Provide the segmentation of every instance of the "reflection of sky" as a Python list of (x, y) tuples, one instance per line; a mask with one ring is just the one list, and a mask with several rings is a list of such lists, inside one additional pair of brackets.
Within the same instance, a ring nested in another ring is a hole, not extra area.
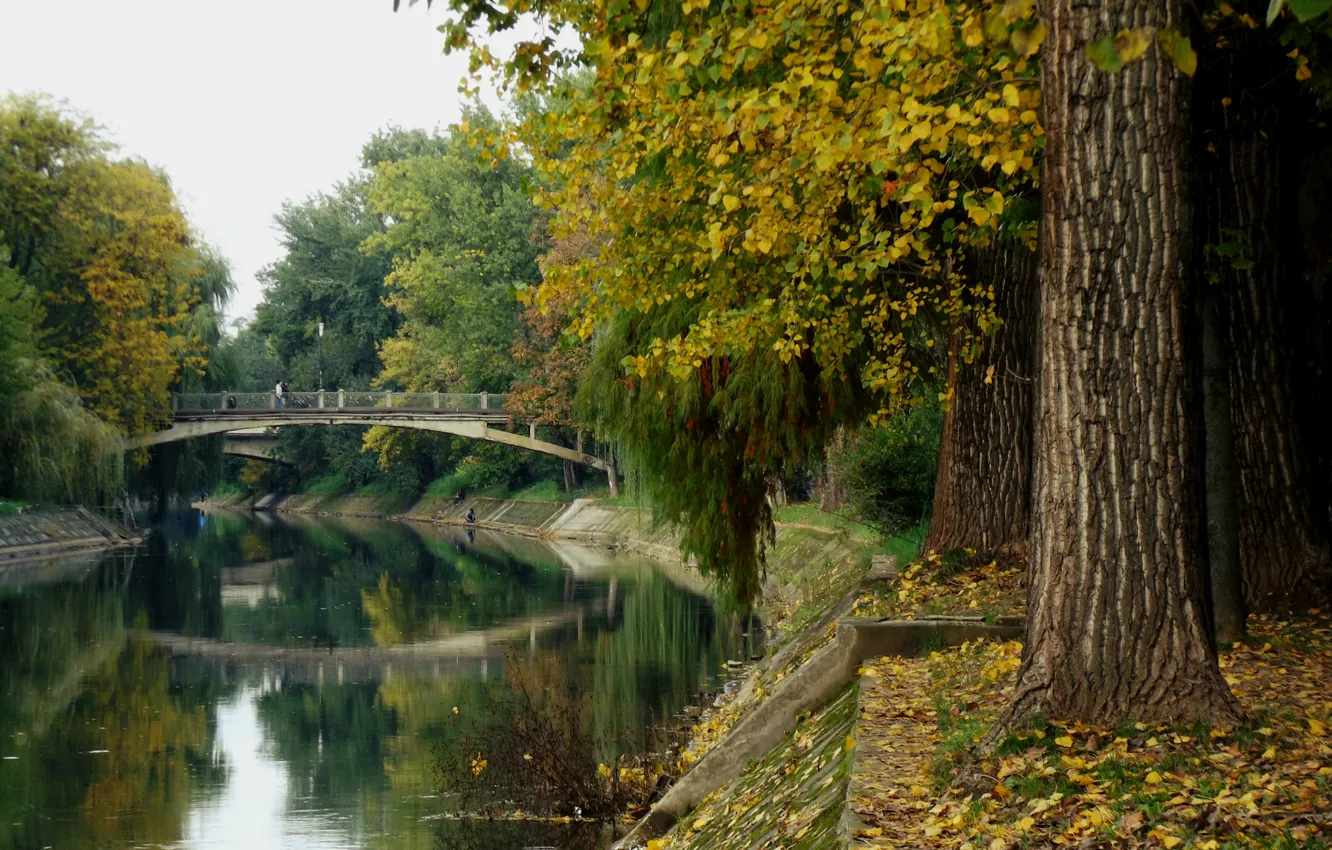
[(247, 850), (267, 850), (271, 848), (349, 848), (363, 846), (337, 827), (337, 821), (350, 819), (349, 815), (319, 810), (291, 810), (287, 804), (290, 778), (286, 766), (275, 757), (265, 738), (258, 714), (258, 699), (262, 691), (246, 687), (232, 700), (219, 704), (217, 710), (217, 746), (228, 768), (227, 783), (222, 791), (196, 803), (191, 811), (182, 845), (187, 848), (243, 848)]

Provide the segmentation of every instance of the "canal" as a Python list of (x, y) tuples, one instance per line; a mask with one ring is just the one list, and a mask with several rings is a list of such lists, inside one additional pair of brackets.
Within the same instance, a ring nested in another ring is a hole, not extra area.
[(630, 785), (647, 783), (681, 711), (724, 685), (728, 661), (754, 654), (744, 619), (717, 607), (683, 574), (613, 552), (415, 523), (193, 511), (172, 514), (139, 549), (6, 574), (0, 584), (0, 848), (426, 848), (605, 847), (605, 830), (578, 817), (609, 809)]

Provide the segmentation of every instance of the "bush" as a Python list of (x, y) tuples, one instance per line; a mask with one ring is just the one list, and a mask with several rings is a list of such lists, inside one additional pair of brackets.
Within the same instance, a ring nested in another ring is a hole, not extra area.
[(882, 427), (864, 426), (851, 436), (841, 450), (830, 454), (829, 464), (834, 475), (840, 478), (847, 493), (847, 510), (891, 536), (916, 526), (927, 518), (932, 504), (944, 413), (937, 404), (923, 404), (893, 418)]

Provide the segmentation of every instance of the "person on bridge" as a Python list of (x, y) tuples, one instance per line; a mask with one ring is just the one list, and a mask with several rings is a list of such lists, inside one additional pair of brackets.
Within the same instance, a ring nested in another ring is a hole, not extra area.
[(284, 393), (288, 385), (286, 381), (284, 380), (279, 382), (275, 385), (276, 407), (279, 408), (284, 408)]

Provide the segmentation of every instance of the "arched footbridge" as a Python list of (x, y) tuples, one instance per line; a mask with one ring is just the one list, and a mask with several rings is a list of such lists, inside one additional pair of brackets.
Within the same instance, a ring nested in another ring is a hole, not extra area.
[[(217, 434), (242, 434), (228, 441), (231, 453), (271, 459), (271, 443), (260, 446), (263, 429), (292, 426), (333, 425), (389, 426), (444, 433), (510, 445), (555, 456), (614, 474), (613, 462), (582, 452), (581, 435), (574, 449), (537, 438), (535, 425), (528, 425), (527, 435), (502, 429), (512, 421), (501, 394), (406, 393), (396, 392), (352, 392), (340, 391), (288, 392), (280, 399), (273, 393), (228, 392), (200, 394), (173, 394), (171, 402), (172, 424), (163, 430), (124, 441), (127, 450)], [(248, 441), (251, 451), (242, 451)]]

